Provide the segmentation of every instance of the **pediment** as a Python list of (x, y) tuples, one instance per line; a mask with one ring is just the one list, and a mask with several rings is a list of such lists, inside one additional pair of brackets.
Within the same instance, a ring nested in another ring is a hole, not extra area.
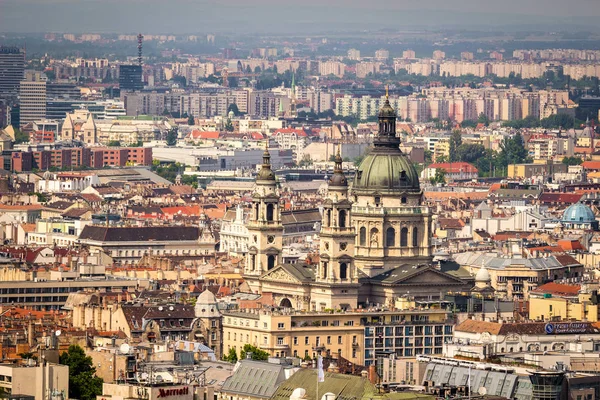
[(278, 266), (267, 272), (261, 276), (260, 280), (276, 282), (289, 283), (293, 283), (300, 284), (301, 282), (281, 266)]
[(447, 274), (433, 270), (428, 270), (428, 271), (408, 277), (404, 280), (400, 281), (404, 284), (435, 284), (456, 283), (460, 281), (453, 277)]
[(413, 267), (406, 266), (404, 267), (400, 267), (395, 270), (385, 273), (385, 278), (381, 280), (382, 283), (387, 284), (418, 285), (449, 285), (464, 284), (465, 282), (458, 278), (446, 273), (431, 267), (423, 267), (413, 272), (409, 269)]

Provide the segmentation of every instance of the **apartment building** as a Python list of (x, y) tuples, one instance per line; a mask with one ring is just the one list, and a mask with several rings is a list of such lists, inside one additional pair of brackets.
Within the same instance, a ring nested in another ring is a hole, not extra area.
[(105, 166), (116, 166), (139, 165), (148, 166), (152, 164), (152, 148), (148, 147), (118, 148), (66, 148), (49, 150), (18, 152), (13, 152), (11, 156), (11, 169), (17, 172), (30, 171), (34, 169), (47, 170), (52, 168), (63, 169), (73, 167), (84, 167), (101, 168)]
[(46, 109), (47, 93), (46, 82), (44, 78), (43, 80), (39, 72), (37, 73), (28, 73), (25, 80), (21, 81), (19, 89), (20, 103), (20, 126), (23, 127), (28, 124), (46, 117)]
[(278, 357), (291, 356), (315, 358), (317, 354), (339, 356), (359, 365), (372, 365), (383, 353), (394, 354), (398, 357), (413, 357), (418, 354), (441, 354), (444, 340), (452, 337), (453, 322), (449, 321), (449, 314), (443, 309), (433, 309), (429, 310), (412, 307), (405, 310), (368, 310), (345, 312), (306, 312), (289, 310), (277, 311), (253, 310), (243, 311), (227, 311), (223, 313), (223, 348), (225, 355), (232, 347), (239, 353), (245, 344), (251, 344)]
[(23, 366), (7, 364), (0, 365), (0, 387), (8, 398), (26, 398), (29, 396), (36, 400), (44, 400), (54, 397), (57, 392), (56, 398), (68, 398), (69, 372), (69, 367), (65, 365), (47, 363), (43, 360), (43, 364), (32, 366)]

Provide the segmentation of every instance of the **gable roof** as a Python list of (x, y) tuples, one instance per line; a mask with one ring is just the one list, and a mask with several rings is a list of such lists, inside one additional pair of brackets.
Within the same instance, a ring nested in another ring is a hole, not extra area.
[[(357, 400), (365, 398), (374, 398), (376, 390), (375, 386), (365, 378), (358, 376), (326, 372), (324, 382), (319, 382), (319, 392), (324, 394), (329, 392), (335, 394), (334, 398), (340, 400)], [(275, 393), (271, 398), (273, 400), (289, 400), (294, 390), (298, 388), (304, 388), (307, 394), (314, 394), (316, 390), (317, 380), (317, 370), (313, 369), (300, 369), (293, 375), (279, 386)]]
[(284, 366), (270, 363), (251, 360), (241, 360), (234, 369), (233, 375), (226, 379), (220, 391), (227, 393), (235, 393), (250, 397), (269, 398), (275, 393), (279, 385), (286, 379)]
[(464, 281), (450, 274), (438, 270), (430, 265), (420, 265), (414, 266), (408, 265), (404, 265), (388, 271), (369, 279), (373, 282), (378, 282), (383, 284), (394, 285), (403, 283), (412, 285), (416, 284), (431, 285), (437, 284), (429, 279), (426, 279), (422, 282), (413, 281), (417, 276), (425, 274), (432, 275), (436, 275), (446, 280), (446, 283), (457, 283), (464, 284)]

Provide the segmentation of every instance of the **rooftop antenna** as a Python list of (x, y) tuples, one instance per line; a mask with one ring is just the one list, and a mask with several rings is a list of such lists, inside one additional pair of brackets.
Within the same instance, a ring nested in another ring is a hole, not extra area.
[(138, 65), (141, 66), (142, 66), (142, 52), (143, 40), (143, 36), (140, 32), (137, 37), (138, 43)]

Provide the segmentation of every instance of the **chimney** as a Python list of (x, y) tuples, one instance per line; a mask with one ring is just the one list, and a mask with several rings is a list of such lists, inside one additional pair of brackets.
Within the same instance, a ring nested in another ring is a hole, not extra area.
[(368, 373), (369, 381), (373, 384), (375, 385), (377, 383), (378, 379), (378, 378), (375, 365), (370, 365), (369, 368)]

